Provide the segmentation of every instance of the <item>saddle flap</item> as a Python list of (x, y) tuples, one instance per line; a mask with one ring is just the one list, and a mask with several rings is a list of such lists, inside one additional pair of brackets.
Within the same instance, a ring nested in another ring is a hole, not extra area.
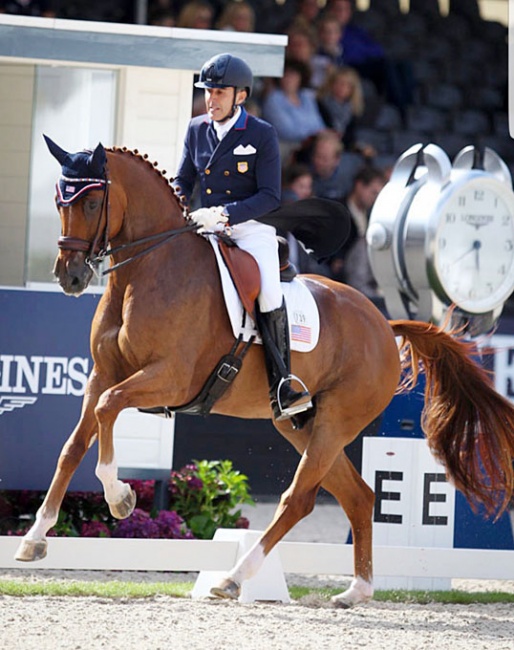
[(233, 245), (228, 245), (223, 239), (218, 238), (219, 249), (245, 309), (250, 315), (254, 316), (255, 306), (255, 302), (260, 292), (260, 272), (256, 260), (247, 252)]

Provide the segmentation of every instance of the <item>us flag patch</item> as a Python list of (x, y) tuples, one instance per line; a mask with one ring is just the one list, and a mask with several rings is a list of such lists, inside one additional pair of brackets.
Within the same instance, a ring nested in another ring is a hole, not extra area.
[(291, 324), (291, 339), (297, 341), (307, 343), (311, 343), (311, 328), (306, 326), (295, 324)]

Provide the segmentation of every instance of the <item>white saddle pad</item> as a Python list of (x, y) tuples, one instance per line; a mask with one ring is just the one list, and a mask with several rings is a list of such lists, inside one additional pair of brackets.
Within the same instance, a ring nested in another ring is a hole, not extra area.
[[(290, 335), (290, 344), (293, 351), (308, 352), (314, 349), (319, 339), (320, 323), (317, 305), (311, 293), (301, 279), (296, 278), (291, 282), (281, 283), (287, 307)], [(215, 252), (222, 282), (223, 293), (235, 339), (241, 334), (246, 342), (252, 336), (256, 336), (256, 343), (262, 343), (253, 320), (244, 309), (228, 270), (219, 250), (218, 241), (213, 235), (209, 239)]]

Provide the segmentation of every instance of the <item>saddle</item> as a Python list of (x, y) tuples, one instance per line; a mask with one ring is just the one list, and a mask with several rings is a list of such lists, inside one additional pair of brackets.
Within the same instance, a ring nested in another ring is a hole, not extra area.
[[(245, 310), (255, 319), (255, 302), (260, 292), (260, 273), (257, 263), (251, 254), (239, 248), (235, 242), (228, 235), (218, 232), (217, 237), (220, 251)], [(289, 246), (287, 240), (282, 237), (277, 237), (279, 244), (279, 257), (281, 277), (281, 282), (291, 282), (296, 275), (296, 270), (289, 260)]]

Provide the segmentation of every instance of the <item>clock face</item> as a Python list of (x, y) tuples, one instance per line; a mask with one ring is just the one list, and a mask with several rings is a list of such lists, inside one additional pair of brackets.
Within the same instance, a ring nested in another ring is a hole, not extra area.
[(449, 196), (440, 204), (435, 236), (432, 242), (434, 248), (432, 257), (438, 289), (442, 289), (442, 298), (471, 313), (485, 313), (502, 304), (514, 290), (514, 195), (507, 186), (492, 177), (469, 180), (451, 189)]

